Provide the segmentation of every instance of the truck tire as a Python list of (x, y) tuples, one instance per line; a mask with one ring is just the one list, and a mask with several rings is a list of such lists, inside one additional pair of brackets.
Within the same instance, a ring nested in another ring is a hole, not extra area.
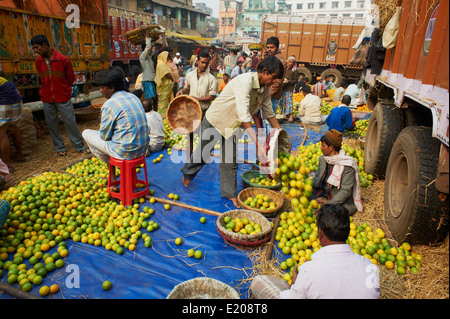
[(304, 67), (299, 67), (298, 66), (297, 71), (299, 75), (299, 80), (305, 77), (307, 77), (309, 80), (310, 82), (312, 79), (312, 74), (310, 70), (308, 68)]
[(442, 200), (439, 196), (439, 192), (436, 188), (434, 182), (436, 176), (440, 143), (437, 139), (433, 138), (430, 127), (414, 126), (402, 129), (392, 149), (387, 168), (384, 195), (385, 221), (395, 239), (400, 243), (406, 241), (417, 244), (425, 244), (434, 243), (444, 240), (448, 232), (447, 224), (448, 220), (448, 199)]
[(331, 76), (333, 84), (334, 84), (336, 88), (340, 87), (340, 86), (342, 82), (342, 75), (340, 71), (336, 69), (330, 68), (328, 69), (327, 69), (321, 73), (321, 80), (323, 80), (327, 75)]
[(402, 110), (398, 108), (391, 102), (379, 100), (372, 113), (369, 123), (365, 140), (365, 149), (364, 153), (365, 171), (367, 174), (371, 174), (379, 178), (383, 178), (385, 173), (390, 152), (395, 141), (398, 135), (404, 126), (403, 115)]

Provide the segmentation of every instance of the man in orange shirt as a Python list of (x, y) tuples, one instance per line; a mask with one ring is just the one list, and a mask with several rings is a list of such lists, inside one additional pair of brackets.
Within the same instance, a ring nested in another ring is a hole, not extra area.
[(230, 77), (226, 72), (223, 76), (223, 82), (220, 83), (218, 89), (218, 93), (220, 94), (230, 80)]

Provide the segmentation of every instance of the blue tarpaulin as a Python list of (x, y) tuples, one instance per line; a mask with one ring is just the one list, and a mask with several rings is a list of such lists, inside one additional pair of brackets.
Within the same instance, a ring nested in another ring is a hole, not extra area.
[[(92, 245), (66, 240), (69, 255), (65, 259), (64, 267), (57, 269), (44, 278), (43, 285), (49, 286), (56, 283), (60, 286), (60, 291), (49, 298), (77, 298), (164, 299), (178, 283), (197, 277), (205, 276), (219, 280), (233, 287), (241, 294), (241, 298), (248, 298), (249, 283), (242, 283), (252, 273), (253, 265), (245, 250), (228, 245), (219, 234), (215, 224), (217, 217), (174, 206), (169, 210), (165, 210), (162, 203), (151, 204), (147, 201), (139, 205), (142, 212), (144, 206), (154, 207), (155, 213), (149, 218), (160, 225), (159, 229), (149, 233), (152, 239), (152, 247), (146, 248), (141, 238), (133, 251), (126, 250), (123, 255)], [(170, 193), (179, 194), (179, 201), (190, 205), (219, 212), (224, 212), (235, 209), (231, 201), (221, 197), (218, 158), (212, 157), (213, 162), (204, 166), (188, 188), (181, 183), (184, 152), (173, 150), (171, 159), (166, 149), (147, 157), (147, 165), (149, 188), (155, 191), (154, 197), (167, 198)], [(303, 128), (297, 124), (282, 124), (291, 138), (293, 151), (299, 146), (304, 136)], [(244, 172), (251, 169), (251, 164), (240, 163), (238, 174), (238, 192), (244, 189), (239, 176)], [(317, 142), (322, 134), (309, 131), (305, 144)], [(203, 256), (200, 260), (187, 256), (187, 251), (191, 248), (202, 251)], [(239, 144), (238, 158), (244, 158), (245, 148), (252, 145)], [(113, 287), (108, 291), (102, 290), (102, 282), (109, 279)], [(161, 154), (165, 155), (161, 162), (154, 164), (153, 160)], [(178, 247), (174, 241), (178, 236), (184, 240)], [(30, 290), (32, 294), (38, 294), (39, 285)], [(206, 224), (199, 223), (202, 216), (206, 217)], [(0, 298), (11, 298), (10, 296), (0, 293)], [(6, 272), (0, 280), (6, 282)], [(56, 246), (48, 252), (56, 252)], [(142, 227), (141, 232), (148, 232)], [(138, 178), (143, 177), (143, 171)]]

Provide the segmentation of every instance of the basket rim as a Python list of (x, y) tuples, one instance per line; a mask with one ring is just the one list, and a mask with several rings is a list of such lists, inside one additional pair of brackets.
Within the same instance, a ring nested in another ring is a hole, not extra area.
[(189, 129), (189, 131), (183, 130), (183, 132), (180, 132), (178, 128), (173, 126), (170, 119), (169, 114), (169, 110), (170, 112), (171, 108), (175, 107), (175, 103), (179, 102), (179, 101), (187, 99), (194, 103), (197, 108), (199, 113), (202, 114), (202, 109), (200, 104), (198, 100), (188, 95), (184, 94), (176, 97), (172, 100), (167, 108), (166, 113), (166, 115), (167, 121), (172, 130), (179, 134), (183, 134), (190, 133), (194, 132), (200, 125), (201, 119), (198, 120), (200, 120), (195, 128), (194, 126), (191, 132)]
[[(263, 215), (268, 215), (278, 211), (283, 207), (284, 203), (284, 197), (282, 194), (269, 189), (266, 189), (262, 188), (262, 189), (255, 187), (251, 187), (253, 188), (247, 188), (243, 190), (239, 193), (237, 197), (239, 204), (245, 208), (246, 209), (254, 211), (259, 213)], [(268, 192), (273, 195), (280, 198), (282, 202), (281, 204), (277, 204), (275, 208), (271, 209), (263, 210), (249, 206), (244, 204), (244, 201), (241, 200), (241, 194), (251, 191), (256, 189), (260, 190), (264, 192)]]
[[(258, 185), (254, 183), (252, 183), (243, 176), (251, 172), (258, 172), (258, 170), (249, 170), (247, 171), (242, 173), (241, 175), (241, 179), (244, 184), (249, 186), (251, 187), (267, 189), (272, 190), (281, 188), (282, 185), (281, 182), (277, 182), (277, 184), (275, 185), (268, 186), (262, 185)], [(267, 174), (262, 174), (263, 175), (267, 176)], [(261, 174), (258, 173), (260, 176)]]
[[(218, 231), (224, 240), (230, 243), (235, 244), (246, 246), (250, 246), (253, 247), (258, 246), (266, 242), (271, 238), (270, 234), (267, 234), (260, 239), (256, 240), (249, 241), (247, 240), (242, 240), (230, 237), (225, 234), (222, 230), (218, 228)], [(245, 236), (247, 235), (242, 235)]]
[[(216, 225), (219, 233), (224, 237), (230, 238), (230, 241), (237, 242), (237, 241), (241, 242), (248, 243), (247, 245), (251, 243), (260, 241), (268, 236), (270, 239), (272, 229), (270, 223), (265, 216), (257, 212), (251, 210), (243, 209), (237, 209), (228, 211), (219, 216), (216, 222)], [(222, 225), (223, 219), (227, 216), (231, 215), (236, 213), (240, 213), (249, 214), (255, 216), (252, 218), (257, 218), (261, 217), (261, 224), (262, 230), (260, 233), (249, 235), (245, 235), (237, 233), (232, 232), (226, 229), (224, 225)]]
[(232, 287), (229, 285), (221, 281), (211, 277), (196, 277), (182, 282), (176, 285), (167, 296), (166, 299), (172, 299), (172, 298), (178, 291), (178, 290), (187, 286), (192, 283), (199, 282), (210, 282), (214, 284), (216, 286), (221, 288), (226, 289), (230, 292), (231, 297), (235, 297), (236, 299), (240, 299), (239, 293)]

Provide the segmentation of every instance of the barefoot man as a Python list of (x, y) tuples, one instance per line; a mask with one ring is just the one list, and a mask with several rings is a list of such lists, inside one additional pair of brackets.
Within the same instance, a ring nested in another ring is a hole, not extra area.
[(238, 169), (235, 136), (235, 131), (242, 126), (253, 141), (257, 147), (257, 155), (261, 162), (265, 162), (265, 146), (258, 142), (256, 133), (251, 123), (252, 117), (261, 109), (263, 115), (275, 129), (280, 127), (271, 106), (271, 97), (269, 87), (275, 79), (281, 79), (284, 73), (284, 68), (280, 60), (273, 56), (268, 56), (259, 64), (255, 73), (246, 73), (230, 81), (219, 96), (214, 101), (207, 111), (201, 125), (201, 129), (199, 144), (192, 155), (190, 161), (182, 168), (183, 176), (182, 181), (186, 188), (209, 159), (210, 153), (217, 141), (221, 141), (220, 181), (222, 197), (230, 199), (235, 206), (239, 208), (237, 197), (237, 173)]

